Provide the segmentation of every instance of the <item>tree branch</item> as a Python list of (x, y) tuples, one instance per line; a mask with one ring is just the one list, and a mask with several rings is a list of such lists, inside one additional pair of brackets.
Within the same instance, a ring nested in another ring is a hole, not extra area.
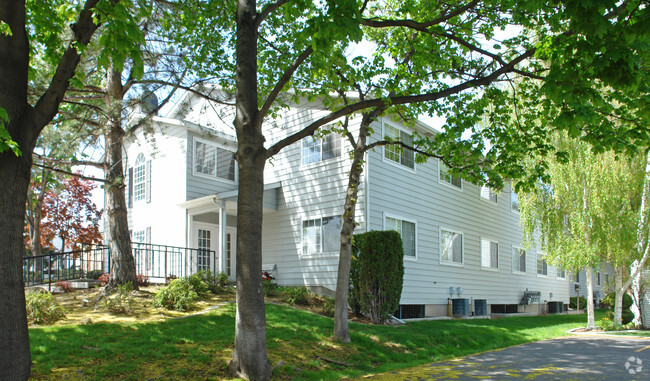
[(87, 45), (98, 26), (93, 22), (94, 14), (94, 9), (100, 0), (87, 0), (82, 10), (76, 23), (71, 26), (73, 33), (73, 39), (68, 45), (63, 55), (47, 90), (39, 99), (34, 108), (34, 119), (37, 126), (34, 137), (38, 135), (42, 129), (55, 115), (69, 85), (68, 81), (73, 76), (80, 59), (80, 55), (76, 47), (77, 44), (83, 46)]
[[(55, 163), (63, 165), (80, 166), (92, 166), (100, 169), (104, 169), (104, 164), (102, 163), (92, 161), (70, 160), (65, 160), (52, 158), (33, 153), (33, 157), (39, 160)], [(46, 168), (48, 167), (43, 167)]]
[(255, 19), (255, 28), (258, 29), (263, 21), (274, 11), (282, 6), (292, 0), (278, 0), (275, 2), (269, 4), (260, 11), (257, 15)]
[(423, 23), (411, 20), (379, 20), (376, 18), (362, 19), (361, 24), (366, 26), (378, 28), (397, 27), (406, 27), (422, 31), (429, 27), (445, 22), (456, 16), (460, 15), (478, 4), (481, 1), (475, 0), (466, 5), (440, 17)]
[(41, 168), (47, 169), (55, 172), (64, 174), (77, 177), (83, 179), (92, 181), (103, 182), (101, 183), (109, 184), (110, 182), (106, 179), (97, 178), (83, 175), (76, 173), (71, 172), (48, 166), (37, 163), (34, 163), (31, 165)]
[(524, 60), (533, 56), (536, 49), (532, 48), (517, 57), (502, 67), (488, 75), (478, 79), (467, 81), (458, 85), (434, 92), (415, 95), (397, 96), (360, 101), (349, 105), (327, 115), (313, 122), (301, 130), (283, 139), (276, 143), (267, 150), (267, 158), (271, 157), (277, 153), (285, 147), (298, 141), (305, 137), (310, 136), (320, 127), (343, 116), (368, 108), (380, 106), (387, 104), (394, 105), (406, 104), (438, 100), (463, 91), (472, 88), (488, 85), (498, 79), (501, 75), (513, 71), (515, 66)]
[(259, 121), (263, 120), (266, 115), (273, 104), (284, 87), (289, 81), (294, 73), (306, 59), (310, 56), (313, 51), (312, 45), (309, 45), (296, 59), (291, 65), (283, 74), (267, 98), (258, 115)]

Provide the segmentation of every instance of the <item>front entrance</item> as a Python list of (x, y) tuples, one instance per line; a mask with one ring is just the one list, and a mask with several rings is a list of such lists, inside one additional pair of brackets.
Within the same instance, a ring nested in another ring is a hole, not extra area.
[[(236, 252), (236, 228), (230, 227), (226, 227), (225, 238), (225, 243), (222, 255), (222, 249), (219, 243), (219, 226), (212, 224), (195, 222), (193, 229), (193, 239), (192, 246), (198, 248), (197, 252), (192, 261), (191, 267), (195, 272), (205, 270), (209, 270), (215, 274), (222, 272), (226, 273), (231, 280), (235, 280)], [(212, 257), (210, 250), (216, 251), (216, 257)]]

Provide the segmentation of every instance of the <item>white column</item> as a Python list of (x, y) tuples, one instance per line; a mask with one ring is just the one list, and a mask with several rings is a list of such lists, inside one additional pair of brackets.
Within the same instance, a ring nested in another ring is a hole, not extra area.
[(226, 243), (226, 224), (227, 218), (225, 201), (223, 201), (219, 208), (219, 268), (219, 272), (225, 271), (225, 265)]

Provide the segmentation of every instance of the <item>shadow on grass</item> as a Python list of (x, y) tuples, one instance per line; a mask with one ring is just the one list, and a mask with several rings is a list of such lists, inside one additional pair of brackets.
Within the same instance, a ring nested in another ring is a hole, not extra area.
[[(281, 361), (287, 364), (276, 369), (273, 375), (279, 379), (336, 379), (388, 371), (533, 341), (566, 335), (566, 330), (584, 325), (585, 315), (508, 318), (496, 320), (456, 320), (415, 322), (398, 327), (351, 324), (352, 344), (342, 344), (332, 340), (333, 319), (277, 305), (266, 305), (267, 337), (269, 360), (273, 365)], [(155, 378), (190, 379), (228, 379), (226, 368), (232, 354), (234, 338), (234, 305), (230, 304), (209, 313), (176, 320), (137, 324), (111, 324), (103, 323), (73, 326), (62, 326), (30, 329), (33, 379), (105, 379), (138, 380)]]

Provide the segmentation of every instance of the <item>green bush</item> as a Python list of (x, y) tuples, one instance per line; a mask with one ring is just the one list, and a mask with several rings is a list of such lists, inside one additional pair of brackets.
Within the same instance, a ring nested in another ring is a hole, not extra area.
[(33, 291), (25, 293), (26, 302), (27, 322), (34, 324), (52, 324), (57, 321), (65, 318), (65, 311), (56, 301), (50, 292)]
[(355, 235), (353, 245), (353, 256), (357, 257), (351, 262), (354, 267), (351, 283), (352, 288), (349, 299), (353, 309), (358, 308), (375, 324), (383, 323), (387, 319), (388, 314), (392, 313), (398, 308), (402, 290), (404, 273), (402, 240), (400, 234), (394, 231), (371, 231), (366, 233)]
[(322, 308), (321, 306), (321, 311), (324, 316), (333, 317), (335, 312), (335, 299), (330, 297), (323, 297)]
[(587, 305), (587, 303), (586, 298), (582, 297), (574, 297), (570, 297), (569, 308), (576, 310), (578, 306), (576, 305), (576, 301), (579, 300), (579, 306), (580, 310), (586, 309)]
[[(218, 274), (214, 274), (209, 270), (202, 270), (193, 275), (198, 278), (206, 284), (209, 291), (216, 294), (224, 291), (229, 283), (229, 279), (227, 275), (223, 272)], [(205, 291), (197, 291), (199, 294)], [(203, 286), (199, 285), (197, 286), (200, 288)], [(197, 282), (195, 279), (193, 282)]]
[(298, 287), (283, 287), (279, 288), (282, 301), (290, 305), (296, 305), (294, 304), (303, 305), (307, 305), (309, 302), (309, 292), (306, 287), (302, 286)]
[(265, 297), (272, 297), (277, 295), (278, 288), (277, 284), (272, 281), (274, 280), (268, 279), (263, 279), (263, 289)]
[[(622, 309), (622, 324), (625, 325), (629, 324), (634, 318), (634, 314), (630, 311), (633, 301), (632, 297), (629, 294), (625, 293), (623, 294)], [(615, 301), (615, 292), (610, 292), (605, 297), (602, 302), (608, 305), (609, 309), (606, 314), (607, 317), (613, 320)]]
[(198, 273), (192, 275), (187, 278), (193, 289), (197, 294), (202, 294), (206, 293), (210, 291), (210, 288), (207, 283), (203, 280), (201, 276), (200, 277)]
[(186, 311), (192, 309), (194, 302), (198, 299), (198, 295), (189, 279), (185, 277), (182, 277), (177, 279), (173, 279), (168, 285), (160, 289), (154, 296), (153, 301), (154, 306), (179, 311)]
[(129, 282), (122, 285), (117, 285), (117, 291), (112, 294), (114, 295), (106, 296), (105, 301), (106, 306), (110, 312), (117, 314), (129, 314), (133, 313), (133, 301), (134, 297), (133, 292), (134, 291), (133, 284)]

